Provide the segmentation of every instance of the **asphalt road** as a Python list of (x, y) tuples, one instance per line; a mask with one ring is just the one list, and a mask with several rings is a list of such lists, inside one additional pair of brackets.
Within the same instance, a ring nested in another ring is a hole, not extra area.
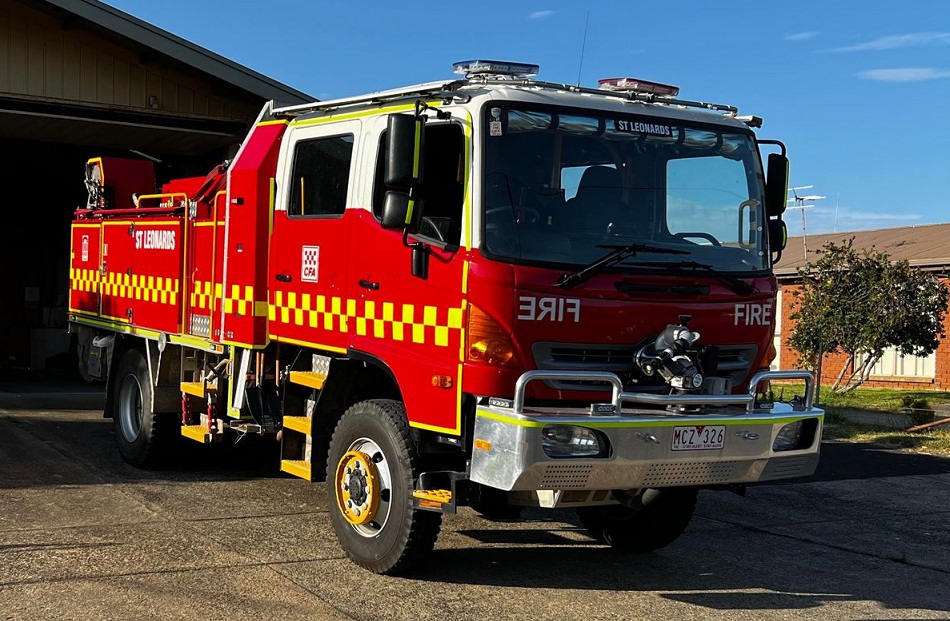
[(666, 549), (642, 556), (619, 555), (587, 538), (570, 512), (531, 510), (520, 523), (492, 523), (467, 510), (446, 519), (442, 536), (426, 568), (411, 578), (378, 577), (349, 564), (338, 548), (330, 526), (323, 487), (276, 474), (276, 457), (265, 443), (247, 441), (234, 447), (184, 445), (181, 468), (162, 472), (140, 472), (123, 463), (114, 446), (111, 422), (101, 418), (98, 394), (69, 392), (21, 394), (0, 389), (0, 619), (474, 619), (777, 619), (950, 619), (950, 460), (897, 453), (861, 445), (825, 444), (819, 474), (809, 481), (754, 487), (745, 498), (722, 492), (702, 492), (696, 516), (686, 534)]

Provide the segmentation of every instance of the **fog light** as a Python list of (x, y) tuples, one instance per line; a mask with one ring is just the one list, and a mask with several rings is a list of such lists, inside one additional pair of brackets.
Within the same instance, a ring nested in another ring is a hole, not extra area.
[(779, 431), (773, 443), (773, 451), (784, 451), (793, 450), (799, 447), (802, 433), (802, 421), (798, 421), (785, 425)]
[(542, 430), (542, 444), (544, 452), (550, 457), (558, 458), (577, 457), (596, 457), (602, 455), (606, 446), (596, 432), (584, 427), (569, 425), (547, 425)]

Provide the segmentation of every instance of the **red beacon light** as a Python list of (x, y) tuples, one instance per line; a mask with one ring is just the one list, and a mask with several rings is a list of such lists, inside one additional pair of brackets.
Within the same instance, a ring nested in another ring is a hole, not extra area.
[(646, 93), (655, 95), (659, 97), (676, 97), (679, 93), (679, 87), (672, 85), (663, 84), (634, 78), (625, 77), (623, 78), (606, 78), (598, 81), (598, 85), (601, 90), (620, 92)]

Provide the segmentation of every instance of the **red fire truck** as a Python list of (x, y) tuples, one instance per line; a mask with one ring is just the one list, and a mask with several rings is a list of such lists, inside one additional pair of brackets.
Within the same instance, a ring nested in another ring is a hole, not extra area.
[[(812, 377), (804, 372), (771, 372), (777, 283), (770, 268), (784, 247), (787, 167), (784, 144), (755, 138), (762, 119), (740, 116), (735, 107), (680, 99), (676, 87), (634, 79), (608, 79), (591, 88), (536, 81), (537, 66), (489, 61), (457, 63), (458, 79), (287, 108), (268, 103), (234, 157), (204, 177), (170, 180), (158, 190), (151, 162), (103, 157), (87, 162), (88, 205), (77, 210), (72, 228), (70, 317), (85, 377), (107, 381), (107, 406), (121, 455), (132, 465), (155, 468), (170, 462), (182, 437), (204, 444), (257, 433), (280, 438), (282, 471), (311, 481), (326, 480), (333, 526), (348, 557), (373, 572), (394, 573), (415, 566), (435, 544), (443, 515), (467, 504), (488, 515), (515, 514), (521, 506), (574, 508), (593, 537), (620, 550), (648, 551), (671, 543), (688, 525), (700, 488), (739, 490), (746, 483), (808, 475), (816, 468), (824, 413), (811, 405)], [(771, 379), (804, 382), (806, 397), (784, 404), (768, 397)], [(768, 180), (759, 153), (769, 143)]]

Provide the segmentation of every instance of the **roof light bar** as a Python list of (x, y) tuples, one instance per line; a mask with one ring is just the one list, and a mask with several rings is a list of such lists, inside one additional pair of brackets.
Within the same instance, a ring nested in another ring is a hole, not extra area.
[(625, 92), (646, 93), (655, 95), (661, 97), (676, 97), (679, 93), (679, 87), (665, 84), (642, 80), (635, 78), (623, 77), (625, 78), (606, 78), (598, 81), (598, 85), (600, 89), (610, 91)]
[(504, 61), (482, 60), (469, 60), (457, 62), (453, 64), (453, 69), (455, 73), (464, 75), (470, 77), (477, 75), (487, 75), (517, 77), (527, 77), (536, 75), (539, 71), (539, 65)]

